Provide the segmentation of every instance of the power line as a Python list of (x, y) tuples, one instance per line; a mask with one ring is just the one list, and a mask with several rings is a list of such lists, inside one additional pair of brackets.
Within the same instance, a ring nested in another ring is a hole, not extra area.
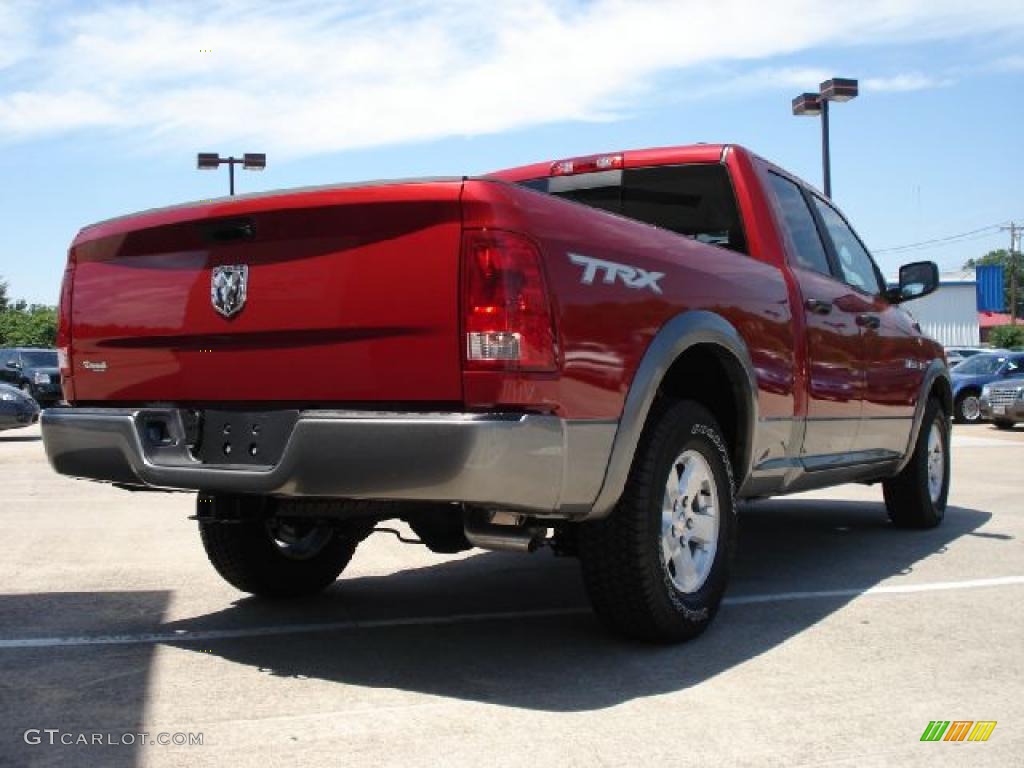
[(953, 235), (878, 249), (873, 249), (875, 254), (926, 249), (924, 248), (936, 247), (956, 241), (979, 239), (998, 234), (1003, 223), (997, 223), (973, 230)]
[(927, 244), (917, 245), (914, 247), (906, 247), (895, 249), (887, 249), (887, 253), (897, 255), (922, 251), (952, 245), (957, 245), (990, 238), (999, 234), (999, 231), (987, 231), (982, 233), (969, 236), (965, 236), (957, 239), (945, 240)]

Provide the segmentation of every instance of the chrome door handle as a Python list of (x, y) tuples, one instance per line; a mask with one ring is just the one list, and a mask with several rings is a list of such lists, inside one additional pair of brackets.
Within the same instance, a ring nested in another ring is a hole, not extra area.
[(880, 325), (880, 320), (878, 316), (870, 313), (866, 313), (862, 314), (859, 314), (856, 319), (858, 325), (870, 329), (877, 329)]

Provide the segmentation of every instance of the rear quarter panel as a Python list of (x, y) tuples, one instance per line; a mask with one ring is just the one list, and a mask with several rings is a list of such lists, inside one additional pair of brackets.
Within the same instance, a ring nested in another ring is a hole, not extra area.
[[(471, 374), (466, 377), (466, 399), (480, 402), (545, 403), (555, 412), (572, 419), (618, 419), (638, 364), (655, 334), (670, 318), (692, 309), (715, 312), (730, 322), (746, 340), (756, 372), (759, 390), (757, 401), (761, 418), (792, 418), (794, 406), (794, 339), (787, 283), (779, 269), (767, 261), (691, 240), (669, 231), (502, 182), (469, 181), (464, 192), (465, 227), (493, 227), (526, 232), (536, 239), (544, 256), (549, 284), (554, 300), (562, 363), (562, 376)], [(588, 285), (581, 283), (582, 268), (569, 260), (571, 252), (665, 274), (659, 282), (662, 293), (597, 280)]]

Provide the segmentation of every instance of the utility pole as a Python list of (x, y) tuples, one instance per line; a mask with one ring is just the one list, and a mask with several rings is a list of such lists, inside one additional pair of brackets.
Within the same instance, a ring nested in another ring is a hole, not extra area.
[(1009, 257), (1010, 281), (1010, 324), (1016, 326), (1017, 316), (1017, 257), (1019, 253), (1019, 240), (1022, 228), (1017, 226), (1012, 220), (1008, 226), (999, 228), (1004, 231), (1009, 231), (1010, 235)]

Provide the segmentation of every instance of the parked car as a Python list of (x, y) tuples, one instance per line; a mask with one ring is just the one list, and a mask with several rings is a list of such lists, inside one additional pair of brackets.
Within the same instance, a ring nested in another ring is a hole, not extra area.
[(0, 380), (10, 385), (18, 388), (44, 406), (55, 404), (63, 398), (58, 363), (57, 351), (52, 349), (30, 348), (19, 347), (0, 349)]
[(980, 399), (983, 386), (1024, 372), (1024, 352), (1010, 352), (1003, 349), (973, 356), (962, 362), (951, 370), (954, 402), (954, 418), (961, 423), (978, 423), (984, 418), (980, 405)]
[[(399, 517), (434, 551), (452, 552), (475, 547), (529, 552), (544, 544), (580, 558), (587, 592), (600, 618), (621, 634), (664, 642), (692, 638), (710, 623), (723, 597), (736, 540), (736, 500), (797, 492), (849, 482), (881, 483), (888, 514), (897, 526), (929, 528), (942, 522), (948, 493), (952, 391), (942, 347), (923, 334), (899, 303), (935, 291), (939, 272), (932, 261), (904, 265), (896, 288), (887, 288), (867, 249), (832, 202), (795, 177), (739, 146), (697, 145), (544, 162), (483, 177), (346, 185), (247, 196), (141, 213), (85, 228), (73, 242), (61, 294), (58, 339), (69, 407), (44, 411), (45, 452), (57, 472), (130, 486), (195, 490), (200, 538), (216, 571), (240, 590), (274, 598), (314, 593), (332, 584), (379, 521)], [(290, 376), (265, 376), (268, 360)]]
[(984, 385), (981, 391), (980, 406), (983, 417), (991, 420), (996, 427), (1004, 430), (1013, 428), (1017, 422), (1024, 422), (1024, 376), (1019, 376), (1001, 380)]
[(15, 428), (29, 426), (38, 421), (40, 410), (39, 406), (33, 398), (19, 389), (6, 384), (0, 383), (0, 431)]
[(947, 363), (951, 368), (968, 358), (991, 350), (979, 347), (945, 347)]

